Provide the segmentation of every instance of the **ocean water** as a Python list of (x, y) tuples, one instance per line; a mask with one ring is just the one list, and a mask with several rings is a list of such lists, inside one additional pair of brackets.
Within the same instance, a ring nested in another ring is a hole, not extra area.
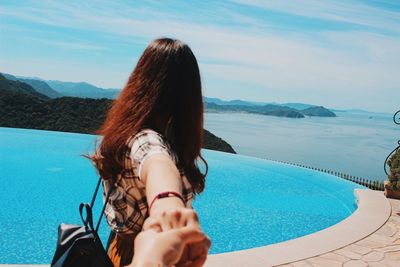
[[(202, 151), (209, 164), (209, 173), (206, 184), (206, 190), (195, 199), (194, 205), (199, 215), (201, 226), (212, 239), (211, 253), (218, 253), (262, 246), (306, 235), (336, 224), (351, 214), (355, 209), (354, 189), (363, 187), (327, 174), (251, 157), (206, 150)], [(81, 224), (78, 207), (81, 202), (89, 202), (98, 178), (94, 169), (87, 159), (79, 155), (91, 151), (96, 136), (80, 134), (8, 128), (0, 128), (0, 202), (2, 206), (0, 210), (0, 264), (38, 264), (50, 262), (55, 249), (58, 224), (63, 223)], [(106, 241), (109, 231), (104, 219), (100, 229), (100, 236)], [(95, 221), (100, 211), (102, 201), (100, 195), (94, 208)]]
[(330, 118), (307, 117), (302, 119), (296, 119), (241, 113), (205, 113), (205, 128), (227, 141), (240, 154), (269, 159), (294, 163), (336, 171), (364, 178), (381, 181), (386, 179), (383, 167), (385, 159), (390, 152), (397, 146), (397, 142), (400, 138), (400, 126), (394, 125), (391, 114), (381, 114), (337, 112), (338, 117)]

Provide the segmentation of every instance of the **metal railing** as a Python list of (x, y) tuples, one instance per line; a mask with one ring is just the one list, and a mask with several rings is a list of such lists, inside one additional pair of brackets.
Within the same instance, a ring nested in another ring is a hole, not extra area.
[[(400, 140), (397, 141), (398, 145), (395, 149), (392, 150), (386, 158), (384, 162), (384, 170), (387, 176), (388, 174), (389, 176), (388, 170), (387, 172), (388, 161), (393, 154), (400, 148)], [(398, 125), (400, 125), (400, 110), (393, 115), (393, 122)]]
[(357, 176), (351, 175), (336, 171), (333, 171), (328, 169), (318, 168), (301, 164), (293, 163), (282, 161), (270, 159), (266, 159), (268, 160), (295, 166), (309, 169), (333, 175), (352, 182), (362, 185), (373, 190), (377, 190), (382, 191), (384, 190), (384, 182), (379, 180), (375, 180), (365, 179)]

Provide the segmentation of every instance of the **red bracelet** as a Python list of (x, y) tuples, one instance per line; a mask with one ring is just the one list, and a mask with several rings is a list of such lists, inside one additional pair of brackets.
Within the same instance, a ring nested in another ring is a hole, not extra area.
[(181, 194), (180, 194), (176, 192), (170, 191), (165, 191), (167, 192), (163, 192), (156, 195), (151, 202), (150, 206), (149, 207), (149, 213), (150, 215), (150, 211), (153, 205), (157, 199), (165, 198), (170, 197), (177, 197), (182, 200), (185, 206), (185, 201)]

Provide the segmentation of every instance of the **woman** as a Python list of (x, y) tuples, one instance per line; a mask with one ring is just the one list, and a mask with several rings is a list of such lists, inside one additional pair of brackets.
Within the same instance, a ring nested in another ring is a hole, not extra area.
[[(203, 107), (200, 74), (196, 59), (189, 47), (178, 40), (163, 38), (152, 41), (143, 53), (119, 96), (114, 102), (104, 123), (97, 133), (104, 137), (94, 155), (90, 156), (103, 180), (103, 195), (114, 185), (105, 213), (108, 223), (115, 234), (109, 250), (109, 255), (115, 266), (125, 266), (132, 261), (135, 236), (142, 230), (152, 229), (156, 231), (164, 231), (189, 225), (200, 229), (197, 217), (191, 206), (193, 195), (203, 191), (208, 167), (200, 152), (203, 140)], [(180, 263), (199, 262), (207, 252), (207, 239), (189, 246)], [(197, 162), (198, 158), (203, 161), (206, 170), (204, 174), (200, 171)], [(178, 223), (172, 223), (177, 216), (184, 218)], [(150, 216), (145, 225), (144, 221)]]

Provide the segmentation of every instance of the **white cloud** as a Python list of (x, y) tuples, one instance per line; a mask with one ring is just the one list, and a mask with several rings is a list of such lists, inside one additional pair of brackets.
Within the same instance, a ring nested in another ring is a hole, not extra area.
[(305, 1), (299, 0), (284, 1), (262, 0), (234, 0), (234, 2), (272, 10), (287, 13), (306, 17), (322, 19), (340, 22), (344, 22), (380, 28), (387, 30), (389, 29), (400, 33), (399, 22), (400, 24), (400, 19), (399, 12), (390, 11), (376, 7), (370, 6), (364, 3), (358, 3), (354, 1), (344, 0), (333, 0), (309, 0)]
[[(260, 100), (269, 96), (259, 88), (264, 88), (273, 95), (292, 96), (298, 99), (309, 99), (318, 103), (333, 106), (342, 106), (339, 95), (345, 95), (352, 99), (374, 96), (376, 99), (364, 99), (359, 107), (377, 109), (382, 109), (387, 106), (391, 109), (399, 103), (387, 96), (393, 94), (395, 87), (400, 84), (400, 76), (396, 74), (400, 68), (400, 41), (398, 37), (364, 31), (356, 31), (299, 33), (287, 32), (278, 33), (268, 31), (268, 21), (263, 25), (256, 24), (249, 28), (193, 23), (183, 17), (177, 17), (152, 10), (135, 8), (130, 6), (113, 6), (105, 5), (100, 9), (89, 6), (81, 6), (57, 2), (50, 2), (40, 7), (23, 8), (16, 10), (1, 8), (0, 14), (43, 24), (104, 33), (129, 42), (137, 38), (148, 41), (160, 36), (176, 37), (185, 41), (191, 46), (200, 62), (203, 74), (207, 80), (207, 75), (224, 80), (231, 80), (254, 85), (259, 90)], [(246, 1), (246, 3), (300, 15), (377, 26), (394, 31), (400, 28), (399, 19), (391, 12), (370, 7), (344, 3), (337, 4), (330, 1), (317, 1), (312, 3), (287, 5), (280, 1)], [(228, 90), (208, 84), (208, 92), (220, 95)], [(76, 49), (104, 49), (84, 43), (70, 46)], [(386, 95), (387, 100), (386, 104), (374, 102), (382, 95)], [(55, 41), (44, 42), (67, 46), (72, 45)], [(249, 18), (246, 23), (259, 23), (259, 21)], [(115, 84), (120, 85), (120, 74), (115, 79)], [(243, 90), (243, 95), (231, 96), (237, 99), (247, 94)], [(241, 14), (236, 14), (243, 18), (247, 16)], [(101, 73), (102, 69), (95, 69)]]

